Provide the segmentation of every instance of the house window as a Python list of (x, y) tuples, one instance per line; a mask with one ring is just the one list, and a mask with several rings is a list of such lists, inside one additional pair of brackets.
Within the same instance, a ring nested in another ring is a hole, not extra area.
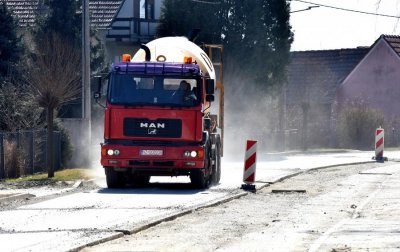
[(149, 19), (154, 19), (155, 17), (155, 0), (140, 0), (140, 7), (141, 5), (140, 12), (140, 18)]

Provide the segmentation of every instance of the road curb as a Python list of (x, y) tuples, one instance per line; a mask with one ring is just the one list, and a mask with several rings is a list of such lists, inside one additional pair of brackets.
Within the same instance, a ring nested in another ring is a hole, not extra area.
[(5, 202), (21, 199), (23, 199), (35, 197), (35, 195), (27, 193), (17, 193), (17, 194), (6, 197), (0, 198), (0, 202)]
[[(330, 168), (342, 166), (358, 165), (363, 164), (374, 163), (377, 161), (363, 161), (361, 162), (355, 162), (351, 163), (337, 164), (324, 166), (316, 167), (299, 171), (291, 174), (286, 175), (274, 181), (266, 182), (265, 183), (273, 184), (281, 182), (289, 178), (312, 171), (313, 171)], [(262, 187), (263, 188), (266, 186)]]
[(114, 233), (108, 237), (103, 238), (89, 243), (85, 244), (69, 250), (66, 251), (70, 252), (77, 252), (87, 247), (98, 245), (102, 243), (103, 243), (117, 239), (122, 237), (125, 235), (121, 232), (119, 233)]
[(202, 209), (203, 209), (219, 205), (247, 195), (249, 193), (247, 192), (239, 192), (232, 195), (229, 195), (204, 204), (201, 204), (194, 207), (165, 216), (154, 221), (152, 221), (139, 227), (137, 227), (131, 230), (119, 230), (117, 231), (122, 232), (129, 235), (134, 234), (152, 227), (162, 223), (162, 222), (166, 222), (174, 220), (178, 218)]
[(150, 228), (158, 225), (162, 223), (174, 220), (178, 218), (194, 212), (195, 211), (219, 205), (242, 197), (248, 195), (248, 192), (237, 192), (237, 193), (220, 198), (211, 202), (199, 205), (186, 210), (180, 211), (174, 213), (149, 222), (145, 224), (140, 225), (130, 230), (115, 230), (116, 235), (94, 241), (83, 245), (68, 251), (73, 252), (79, 251), (87, 247), (93, 246), (120, 238), (126, 235), (131, 235), (146, 230)]

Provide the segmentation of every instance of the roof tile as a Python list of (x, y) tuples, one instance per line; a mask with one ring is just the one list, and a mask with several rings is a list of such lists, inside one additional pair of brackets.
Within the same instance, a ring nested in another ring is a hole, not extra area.
[(312, 51), (291, 52), (291, 62), (288, 68), (288, 77), (287, 100), (288, 104), (299, 104), (303, 102), (309, 102), (323, 104), (329, 104), (333, 98), (336, 89), (341, 82), (348, 75), (367, 53), (370, 48), (362, 47), (351, 49), (326, 50)]
[(391, 46), (396, 53), (400, 56), (400, 36), (392, 35), (382, 35), (381, 37)]
[[(18, 22), (20, 27), (34, 26), (36, 17), (40, 13), (42, 13), (48, 9), (48, 7), (42, 4), (44, 2), (41, 0), (0, 0), (0, 2), (5, 2), (8, 8), (13, 11), (14, 15), (18, 18)], [(100, 29), (105, 29), (109, 27), (114, 17), (118, 11), (120, 7), (123, 0), (89, 0), (89, 8), (91, 13), (90, 17), (91, 19), (91, 26), (96, 27)]]

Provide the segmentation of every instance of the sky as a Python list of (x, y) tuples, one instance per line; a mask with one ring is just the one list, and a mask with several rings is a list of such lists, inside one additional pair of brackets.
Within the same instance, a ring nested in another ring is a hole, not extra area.
[[(361, 46), (371, 46), (381, 34), (400, 35), (400, 22), (398, 18), (393, 18), (355, 13), (323, 7), (318, 7), (310, 10), (297, 12), (292, 13), (290, 22), (294, 33), (294, 40), (291, 51), (316, 50), (328, 49), (355, 48)], [(400, 0), (304, 0), (315, 3), (360, 11), (376, 13), (395, 16), (400, 16)], [(313, 4), (303, 3), (291, 0), (291, 12), (295, 11), (305, 9)]]

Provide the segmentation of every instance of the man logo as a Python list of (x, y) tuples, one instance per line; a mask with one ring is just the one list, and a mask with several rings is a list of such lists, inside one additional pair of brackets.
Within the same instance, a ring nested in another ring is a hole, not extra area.
[(145, 123), (141, 122), (140, 124), (140, 128), (149, 128), (149, 129), (151, 128), (162, 129), (160, 128), (164, 129), (165, 127), (165, 123), (153, 123), (155, 122), (147, 123), (147, 122)]
[(141, 122), (140, 124), (140, 128), (147, 128), (148, 130), (148, 135), (157, 135), (157, 129), (164, 129), (165, 127), (165, 123), (151, 122)]

